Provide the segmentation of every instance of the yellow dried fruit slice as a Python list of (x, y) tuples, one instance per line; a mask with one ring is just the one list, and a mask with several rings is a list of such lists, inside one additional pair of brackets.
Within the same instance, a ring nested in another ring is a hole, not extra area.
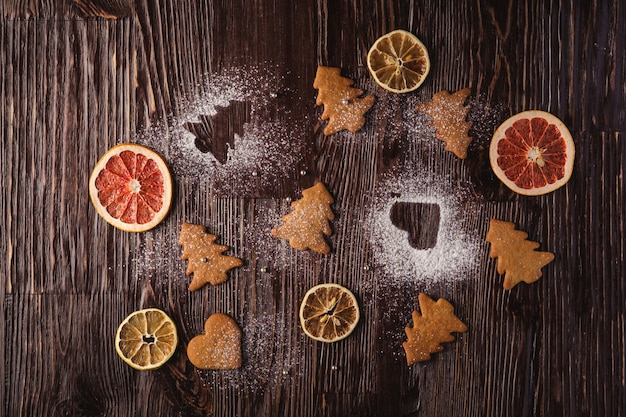
[(344, 287), (336, 284), (320, 284), (308, 290), (303, 299), (299, 312), (301, 326), (306, 334), (313, 339), (324, 342), (335, 342), (345, 338), (355, 329), (360, 317), (358, 303), (353, 293)]
[(427, 49), (421, 41), (412, 33), (402, 30), (395, 30), (377, 39), (369, 51), (367, 57), (368, 67), (376, 83), (386, 90), (397, 93), (405, 93), (416, 90), (424, 81), (430, 69), (430, 61)]
[(116, 352), (130, 366), (139, 370), (149, 370), (156, 369), (163, 365), (175, 352), (178, 340), (175, 324), (167, 314), (157, 308), (148, 308), (131, 313), (119, 326), (116, 334), (115, 343)]

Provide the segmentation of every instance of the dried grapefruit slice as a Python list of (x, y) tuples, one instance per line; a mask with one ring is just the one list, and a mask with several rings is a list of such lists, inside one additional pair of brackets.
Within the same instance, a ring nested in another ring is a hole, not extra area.
[(417, 89), (424, 81), (430, 69), (430, 62), (428, 52), (423, 43), (412, 33), (402, 30), (395, 30), (377, 39), (369, 51), (367, 57), (368, 67), (376, 83), (386, 90), (397, 93), (405, 93)]
[(178, 341), (176, 328), (171, 318), (161, 310), (154, 308), (148, 308), (131, 313), (119, 326), (116, 334), (115, 343), (116, 353), (128, 364), (132, 367), (139, 370), (147, 370), (156, 369), (161, 366), (174, 354)]
[(553, 191), (564, 185), (572, 175), (575, 150), (574, 142), (569, 131), (562, 121), (552, 114), (537, 110), (531, 110), (516, 114), (508, 119), (495, 130), (490, 146), (490, 160), (493, 171), (500, 180), (512, 190), (520, 194), (533, 196), (545, 194)]
[(172, 179), (167, 165), (161, 156), (154, 151), (142, 145), (126, 143), (114, 147), (108, 150), (95, 166), (92, 172), (89, 183), (89, 192), (91, 200), (99, 215), (112, 225), (120, 229), (131, 232), (142, 232), (153, 228), (164, 219), (170, 208), (172, 196)]
[(320, 284), (308, 290), (303, 299), (299, 314), (301, 326), (306, 334), (313, 339), (324, 342), (335, 342), (345, 338), (353, 331), (359, 321), (360, 315), (357, 300), (351, 291), (337, 284)]

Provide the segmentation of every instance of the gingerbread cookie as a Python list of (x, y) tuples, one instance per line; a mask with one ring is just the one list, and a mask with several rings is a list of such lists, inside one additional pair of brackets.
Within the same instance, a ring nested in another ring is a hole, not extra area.
[(407, 363), (410, 365), (415, 363), (429, 360), (432, 354), (443, 350), (441, 343), (453, 341), (455, 339), (450, 332), (463, 332), (467, 331), (467, 326), (454, 315), (454, 308), (447, 300), (440, 298), (436, 302), (422, 292), (418, 297), (421, 313), (417, 311), (412, 311), (413, 327), (406, 327), (405, 330), (408, 340), (403, 343), (403, 347), (406, 353), (407, 359)]
[(294, 248), (300, 250), (311, 249), (322, 254), (326, 254), (330, 252), (330, 247), (326, 242), (324, 236), (328, 236), (332, 233), (329, 221), (334, 219), (334, 215), (330, 207), (334, 200), (321, 181), (314, 186), (304, 190), (302, 199), (295, 201), (291, 204), (293, 211), (287, 215), (283, 216), (282, 220), (285, 224), (272, 229), (271, 234), (276, 237), (289, 240), (290, 245)]
[(213, 370), (230, 370), (240, 368), (242, 363), (241, 344), (242, 333), (238, 325), (232, 318), (227, 315), (219, 313), (215, 313), (206, 320), (204, 327), (205, 333), (192, 338), (187, 347), (187, 355), (191, 363), (196, 367), (200, 369)]
[(324, 130), (324, 135), (331, 135), (342, 130), (346, 129), (351, 132), (355, 132), (362, 128), (365, 122), (364, 114), (371, 108), (375, 100), (374, 95), (368, 95), (362, 98), (363, 90), (351, 87), (355, 81), (340, 75), (340, 68), (320, 66), (319, 65), (313, 87), (319, 90), (315, 105), (324, 105), (324, 110), (321, 119), (329, 121)]
[(461, 159), (466, 158), (468, 147), (472, 140), (468, 135), (472, 123), (466, 120), (467, 115), (470, 107), (463, 105), (470, 93), (470, 89), (466, 88), (451, 94), (446, 90), (435, 93), (431, 102), (416, 105), (416, 109), (429, 115), (432, 119), (432, 123), (436, 130), (435, 136), (446, 143), (445, 149), (452, 152)]
[(491, 244), (489, 256), (497, 259), (497, 272), (505, 275), (503, 286), (504, 290), (509, 290), (522, 281), (529, 284), (538, 280), (542, 275), (541, 268), (551, 262), (554, 258), (554, 254), (550, 252), (535, 251), (539, 247), (539, 243), (527, 240), (528, 234), (515, 228), (515, 224), (495, 219), (491, 219), (485, 240)]
[(191, 224), (186, 222), (182, 224), (179, 240), (179, 244), (183, 247), (182, 260), (188, 260), (188, 265), (186, 271), (187, 275), (194, 275), (193, 279), (189, 287), (190, 291), (194, 291), (209, 283), (213, 285), (217, 285), (226, 281), (228, 277), (226, 272), (233, 268), (243, 266), (242, 260), (238, 258), (224, 255), (221, 254), (229, 248), (226, 246), (215, 244), (216, 236), (205, 232), (205, 227), (202, 225)]

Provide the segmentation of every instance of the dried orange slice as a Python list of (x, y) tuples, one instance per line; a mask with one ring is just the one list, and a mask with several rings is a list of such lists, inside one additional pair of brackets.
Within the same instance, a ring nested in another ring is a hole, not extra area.
[(147, 370), (156, 369), (163, 365), (174, 353), (178, 342), (176, 328), (171, 318), (161, 310), (154, 308), (150, 308), (137, 311), (129, 315), (120, 325), (116, 333), (115, 344), (116, 351), (121, 358), (132, 367), (139, 370)]
[(384, 89), (397, 93), (405, 93), (417, 89), (424, 81), (430, 69), (430, 62), (428, 52), (423, 43), (412, 33), (402, 30), (395, 30), (377, 39), (369, 51), (367, 57), (368, 67), (376, 83)]
[(128, 143), (115, 146), (107, 151), (93, 168), (89, 183), (89, 192), (91, 200), (99, 215), (112, 225), (122, 230), (133, 232), (141, 232), (152, 229), (164, 219), (170, 208), (172, 197), (172, 179), (167, 165), (161, 156), (154, 151), (142, 145)]
[(490, 160), (493, 171), (500, 180), (511, 189), (520, 194), (533, 196), (545, 194), (553, 191), (564, 185), (570, 179), (573, 169), (575, 147), (571, 134), (562, 121), (552, 114), (537, 110), (532, 110), (519, 113), (511, 117), (496, 129), (490, 145)]
[(303, 299), (299, 314), (301, 326), (306, 334), (313, 339), (324, 342), (335, 342), (345, 338), (353, 331), (359, 321), (360, 315), (357, 301), (353, 293), (338, 284), (320, 284), (308, 290)]

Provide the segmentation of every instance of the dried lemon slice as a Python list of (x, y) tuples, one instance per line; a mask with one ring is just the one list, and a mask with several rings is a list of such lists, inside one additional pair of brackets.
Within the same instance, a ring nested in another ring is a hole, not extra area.
[(139, 370), (147, 370), (156, 369), (163, 365), (174, 353), (178, 342), (176, 328), (172, 319), (159, 309), (150, 308), (137, 311), (129, 315), (118, 327), (115, 340), (115, 347), (118, 354), (124, 361), (132, 367)]
[(348, 336), (354, 329), (359, 321), (360, 315), (357, 300), (351, 291), (337, 284), (320, 284), (308, 290), (302, 302), (299, 313), (301, 326), (306, 334), (313, 339), (324, 342), (336, 342)]
[(367, 57), (368, 67), (377, 84), (386, 90), (398, 93), (405, 93), (417, 89), (424, 81), (430, 69), (430, 62), (427, 49), (421, 41), (412, 33), (402, 30), (395, 30), (377, 39), (369, 51)]

